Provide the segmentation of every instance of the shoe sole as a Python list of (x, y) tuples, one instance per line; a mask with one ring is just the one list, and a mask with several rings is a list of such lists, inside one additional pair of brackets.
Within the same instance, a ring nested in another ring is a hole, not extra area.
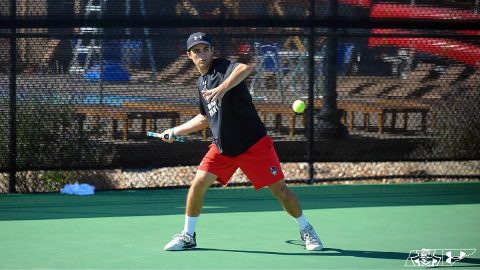
[(171, 248), (167, 249), (164, 248), (164, 251), (180, 251), (189, 250), (194, 248), (198, 245), (194, 244), (196, 245), (191, 245), (187, 246), (177, 249), (176, 248), (174, 249)]
[(308, 249), (306, 246), (306, 248), (307, 250), (312, 251), (321, 251), (323, 248), (323, 246), (318, 246), (316, 247)]

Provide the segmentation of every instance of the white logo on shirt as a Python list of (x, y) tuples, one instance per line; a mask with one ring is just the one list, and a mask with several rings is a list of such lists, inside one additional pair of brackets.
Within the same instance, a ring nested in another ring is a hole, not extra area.
[[(212, 101), (207, 104), (208, 110), (208, 114), (209, 112), (210, 117), (213, 117), (219, 110), (220, 103), (216, 100)], [(207, 82), (205, 78), (203, 81), (203, 88), (202, 92), (209, 90), (206, 88), (206, 84)]]
[(211, 117), (217, 113), (219, 109), (217, 102), (217, 100), (214, 100), (207, 104), (209, 112), (209, 114)]

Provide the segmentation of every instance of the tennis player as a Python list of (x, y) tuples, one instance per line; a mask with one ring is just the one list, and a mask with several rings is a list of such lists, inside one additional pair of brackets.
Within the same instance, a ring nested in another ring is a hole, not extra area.
[(267, 186), (284, 208), (298, 223), (301, 238), (305, 243), (306, 250), (321, 250), (324, 246), (313, 228), (308, 222), (303, 213), (299, 202), (295, 194), (287, 186), (284, 180), (284, 176), (271, 138), (267, 135), (265, 126), (261, 121), (255, 108), (251, 96), (244, 80), (253, 71), (250, 66), (220, 58), (214, 59), (214, 49), (211, 38), (205, 33), (198, 32), (190, 35), (187, 41), (187, 55), (193, 62), (201, 75), (198, 79), (198, 87), (200, 103), (200, 113), (185, 123), (162, 132), (162, 139), (169, 143), (173, 142), (172, 138), (176, 135), (186, 135), (193, 132), (210, 127), (213, 135), (213, 141), (199, 166), (194, 179), (189, 189), (186, 204), (186, 214), (184, 228), (182, 232), (174, 237), (163, 249), (173, 251), (190, 249), (196, 247), (196, 236), (195, 229), (202, 207), (205, 191), (216, 181), (226, 186), (231, 177), (239, 167), (257, 190)]

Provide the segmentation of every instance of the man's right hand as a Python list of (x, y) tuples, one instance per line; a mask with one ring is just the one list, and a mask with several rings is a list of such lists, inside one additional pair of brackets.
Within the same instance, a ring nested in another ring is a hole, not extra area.
[(173, 138), (173, 128), (171, 128), (166, 130), (161, 133), (161, 138), (164, 142), (171, 143), (174, 141)]

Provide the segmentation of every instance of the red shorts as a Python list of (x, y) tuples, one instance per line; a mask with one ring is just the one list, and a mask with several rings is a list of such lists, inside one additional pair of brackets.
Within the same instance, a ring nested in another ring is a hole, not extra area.
[(211, 144), (207, 153), (198, 167), (199, 170), (209, 172), (217, 176), (217, 181), (224, 185), (226, 185), (237, 169), (240, 168), (249, 179), (256, 190), (277, 182), (285, 178), (282, 171), (278, 157), (274, 148), (272, 138), (265, 136), (252, 146), (245, 152), (236, 156), (227, 156), (220, 154), (215, 144)]

